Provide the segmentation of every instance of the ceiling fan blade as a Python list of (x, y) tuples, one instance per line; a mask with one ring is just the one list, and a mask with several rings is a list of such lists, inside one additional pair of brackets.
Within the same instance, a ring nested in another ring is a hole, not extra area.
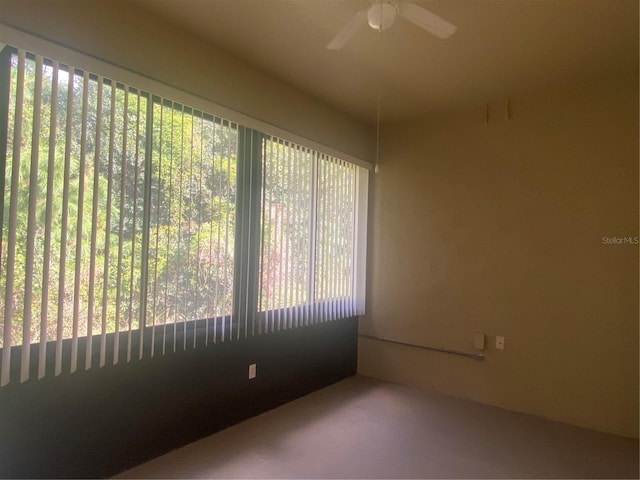
[(437, 15), (415, 4), (408, 2), (402, 2), (399, 8), (399, 14), (404, 18), (439, 38), (444, 39), (448, 38), (457, 30), (456, 26), (448, 22)]
[(355, 34), (363, 25), (367, 23), (367, 13), (369, 9), (368, 8), (358, 12), (352, 18), (342, 29), (336, 36), (327, 46), (326, 48), (330, 50), (338, 50), (342, 48)]

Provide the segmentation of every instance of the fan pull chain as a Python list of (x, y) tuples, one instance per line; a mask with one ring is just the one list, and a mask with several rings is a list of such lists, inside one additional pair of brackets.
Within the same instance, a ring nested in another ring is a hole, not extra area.
[(381, 107), (381, 94), (379, 88), (377, 99), (377, 111), (376, 134), (376, 157), (375, 162), (374, 173), (378, 173), (379, 169), (379, 165), (380, 143), (380, 129)]

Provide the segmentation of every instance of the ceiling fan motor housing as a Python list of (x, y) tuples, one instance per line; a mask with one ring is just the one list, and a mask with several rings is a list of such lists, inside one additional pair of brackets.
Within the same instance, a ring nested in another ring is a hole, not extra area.
[(456, 32), (456, 26), (424, 8), (408, 0), (371, 0), (371, 6), (358, 11), (326, 47), (331, 50), (339, 50), (350, 40), (365, 23), (365, 18), (371, 28), (379, 32), (389, 29), (394, 23), (397, 16), (401, 17), (422, 29), (441, 39), (446, 39)]
[(384, 1), (377, 2), (368, 10), (367, 15), (368, 24), (373, 29), (379, 31), (383, 31), (391, 27), (393, 24), (397, 15), (397, 8), (394, 4)]

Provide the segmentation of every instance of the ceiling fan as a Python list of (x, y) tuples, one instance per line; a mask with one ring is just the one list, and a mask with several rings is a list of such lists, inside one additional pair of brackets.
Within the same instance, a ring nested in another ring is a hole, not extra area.
[(326, 49), (339, 50), (351, 39), (364, 24), (368, 23), (371, 28), (380, 32), (386, 30), (392, 26), (397, 16), (401, 17), (413, 23), (419, 27), (441, 39), (445, 39), (455, 33), (457, 27), (426, 9), (408, 1), (395, 2), (390, 0), (374, 0), (371, 6), (356, 13), (328, 45)]

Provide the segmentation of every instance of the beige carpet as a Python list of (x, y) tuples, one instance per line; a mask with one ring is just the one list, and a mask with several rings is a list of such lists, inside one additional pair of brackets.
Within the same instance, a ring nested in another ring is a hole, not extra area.
[(123, 473), (117, 478), (621, 478), (638, 478), (638, 441), (578, 428), (443, 395), (436, 392), (420, 390), (361, 377), (353, 377), (249, 420)]

